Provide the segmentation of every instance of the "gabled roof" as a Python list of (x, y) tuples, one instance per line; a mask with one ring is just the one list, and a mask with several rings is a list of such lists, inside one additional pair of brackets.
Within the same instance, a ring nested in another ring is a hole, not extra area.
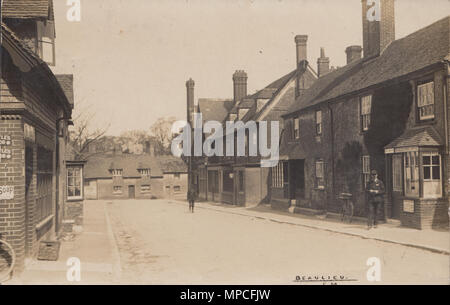
[(73, 80), (73, 75), (71, 74), (57, 74), (55, 76), (62, 88), (69, 102), (72, 106), (73, 109), (74, 101)]
[(222, 122), (226, 118), (228, 113), (233, 107), (234, 103), (232, 99), (220, 99), (202, 98), (198, 100), (198, 109), (201, 114), (202, 112), (202, 117), (203, 121), (215, 121)]
[(331, 72), (323, 77), (319, 78), (291, 108), (288, 112), (293, 113), (314, 105), (365, 89), (404, 76), (442, 61), (448, 59), (450, 48), (450, 17), (446, 17), (428, 26), (399, 40), (397, 40), (391, 43), (380, 56), (368, 60), (362, 59)]
[(10, 18), (27, 19), (42, 18), (54, 20), (53, 15), (53, 5), (52, 0), (3, 0), (3, 4), (1, 9), (1, 13), (3, 18)]
[(425, 127), (414, 129), (409, 129), (405, 131), (402, 135), (386, 146), (387, 149), (392, 148), (412, 147), (435, 146), (442, 146), (444, 142), (443, 142), (441, 138), (437, 132), (433, 127), (427, 126), (429, 127)]
[(139, 169), (150, 169), (151, 175), (153, 177), (161, 177), (165, 173), (170, 173), (187, 172), (186, 164), (181, 159), (170, 156), (135, 155), (122, 154), (124, 155), (106, 156), (102, 156), (90, 158), (86, 164), (84, 170), (84, 177), (88, 179), (103, 178), (111, 178), (112, 176), (110, 171), (113, 169), (122, 169), (124, 178), (140, 177)]

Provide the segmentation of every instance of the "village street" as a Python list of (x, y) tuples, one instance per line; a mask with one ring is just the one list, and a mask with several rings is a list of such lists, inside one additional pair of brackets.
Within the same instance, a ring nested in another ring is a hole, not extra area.
[(189, 213), (187, 203), (165, 200), (124, 200), (122, 201), (96, 201), (95, 204), (105, 204), (120, 255), (121, 275), (119, 281), (123, 283), (142, 284), (293, 284), (297, 276), (343, 276), (347, 279), (358, 280), (350, 284), (370, 284), (366, 278), (368, 258), (375, 257), (379, 258), (381, 263), (381, 284), (449, 283), (449, 259), (446, 255), (399, 245), (270, 221), (263, 218), (235, 215), (232, 206), (223, 211), (212, 210), (200, 205), (193, 214)]

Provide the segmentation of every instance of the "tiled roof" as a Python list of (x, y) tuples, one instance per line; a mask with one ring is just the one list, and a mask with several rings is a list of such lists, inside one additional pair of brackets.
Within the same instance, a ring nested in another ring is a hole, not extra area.
[(49, 18), (53, 21), (53, 11), (52, 0), (3, 0), (3, 4), (1, 9), (2, 17), (5, 18), (17, 18), (21, 19), (42, 18)]
[(55, 75), (55, 76), (62, 88), (68, 100), (71, 105), (74, 105), (74, 100), (73, 81), (73, 75), (71, 74), (57, 74), (59, 75)]
[(222, 122), (226, 117), (229, 111), (233, 108), (233, 104), (234, 104), (232, 99), (217, 99), (203, 98), (198, 100), (198, 107), (201, 114), (202, 112), (202, 117), (203, 121), (215, 121)]
[(329, 100), (335, 99), (344, 95), (359, 91), (411, 73), (417, 71), (444, 60), (449, 57), (450, 47), (450, 17), (446, 17), (424, 28), (401, 39), (392, 42), (381, 55), (373, 59), (366, 61), (362, 59), (346, 66), (338, 69), (318, 79), (310, 89), (306, 90), (304, 95), (290, 108), (289, 112), (292, 113), (319, 103)]
[(186, 163), (180, 158), (178, 158), (171, 156), (158, 156), (157, 159), (159, 163), (160, 167), (164, 174), (165, 173), (185, 173), (188, 171)]
[(386, 148), (417, 147), (430, 146), (442, 146), (443, 142), (441, 138), (437, 132), (433, 127), (424, 127), (420, 128), (414, 129), (409, 129), (405, 131), (402, 135), (386, 146)]

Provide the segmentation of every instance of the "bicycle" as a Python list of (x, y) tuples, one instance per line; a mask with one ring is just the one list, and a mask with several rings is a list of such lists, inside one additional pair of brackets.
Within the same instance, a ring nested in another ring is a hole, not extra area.
[(341, 221), (344, 222), (347, 217), (349, 223), (352, 223), (352, 219), (354, 215), (354, 205), (352, 199), (352, 194), (346, 193), (341, 193), (339, 197), (339, 199), (343, 200), (344, 201), (342, 206), (341, 215)]
[(16, 260), (16, 256), (15, 252), (13, 248), (9, 243), (4, 240), (2, 240), (0, 235), (0, 283), (4, 282), (10, 279), (11, 279), (14, 267), (15, 267)]

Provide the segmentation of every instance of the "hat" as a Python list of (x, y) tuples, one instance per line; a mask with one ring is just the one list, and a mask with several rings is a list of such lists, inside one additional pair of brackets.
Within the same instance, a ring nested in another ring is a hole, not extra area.
[(378, 175), (377, 171), (376, 170), (372, 170), (371, 173), (371, 175)]

